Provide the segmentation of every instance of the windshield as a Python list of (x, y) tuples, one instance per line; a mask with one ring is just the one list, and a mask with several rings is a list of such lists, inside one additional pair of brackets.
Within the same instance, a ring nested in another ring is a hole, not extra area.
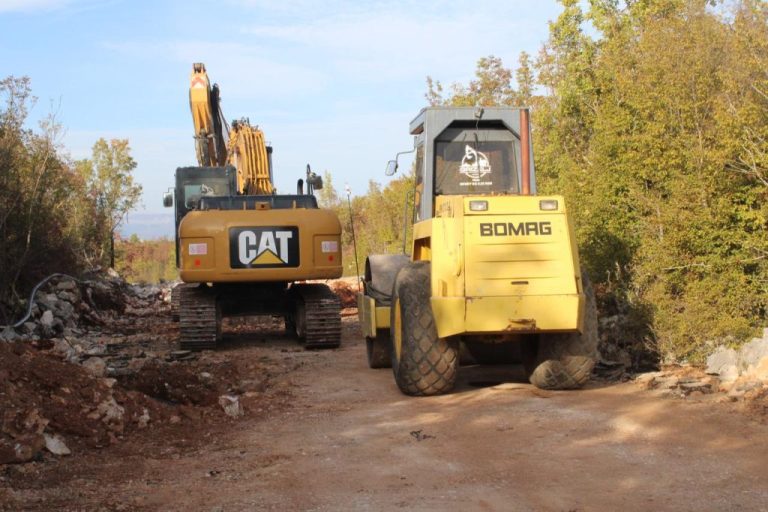
[(183, 186), (183, 204), (188, 209), (192, 209), (196, 207), (201, 197), (220, 196), (229, 196), (229, 180), (225, 177), (211, 177), (209, 176), (186, 180)]
[(435, 194), (440, 195), (460, 195), (478, 193), (505, 193), (514, 194), (519, 193), (518, 178), (518, 168), (519, 140), (508, 129), (494, 129), (448, 128), (435, 140)]

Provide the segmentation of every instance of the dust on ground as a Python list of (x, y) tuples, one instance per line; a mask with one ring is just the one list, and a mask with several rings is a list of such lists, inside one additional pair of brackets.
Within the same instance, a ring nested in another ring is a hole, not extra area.
[[(51, 432), (61, 436), (72, 454), (58, 456), (45, 449), (26, 463), (0, 465), (0, 510), (564, 510), (766, 510), (768, 501), (768, 431), (764, 388), (747, 390), (737, 396), (722, 392), (716, 378), (695, 368), (667, 368), (620, 382), (595, 380), (585, 390), (569, 392), (540, 391), (527, 383), (519, 365), (461, 367), (457, 391), (445, 396), (425, 398), (404, 397), (396, 388), (390, 370), (369, 370), (365, 362), (365, 347), (355, 315), (343, 316), (343, 344), (339, 350), (306, 351), (285, 333), (280, 319), (228, 321), (220, 350), (198, 354), (180, 353), (174, 347), (176, 328), (163, 305), (134, 316), (120, 350), (113, 349), (73, 364), (45, 343), (2, 345), (3, 411), (17, 411), (8, 425), (20, 432)], [(108, 406), (94, 415), (108, 396), (123, 410), (120, 429)], [(237, 397), (236, 414), (226, 414), (220, 397)], [(82, 364), (95, 357), (103, 357), (106, 369), (89, 369)], [(104, 334), (105, 347), (115, 340)]]

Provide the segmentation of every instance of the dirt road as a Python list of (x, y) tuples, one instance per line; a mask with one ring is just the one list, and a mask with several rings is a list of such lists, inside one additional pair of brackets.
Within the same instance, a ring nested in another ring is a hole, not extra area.
[(660, 398), (632, 383), (593, 385), (579, 392), (542, 392), (525, 383), (518, 367), (462, 368), (459, 387), (452, 395), (432, 398), (409, 398), (398, 393), (389, 370), (369, 370), (365, 363), (365, 351), (354, 316), (345, 318), (344, 345), (337, 351), (305, 352), (279, 332), (231, 336), (221, 352), (221, 358), (280, 359), (289, 370), (276, 381), (284, 400), (271, 410), (253, 411), (249, 417), (171, 439), (161, 432), (102, 450), (38, 464), (34, 471), (17, 465), (6, 471), (6, 508), (93, 510), (370, 510), (590, 511), (671, 510), (768, 510), (768, 426), (735, 411), (730, 405)]

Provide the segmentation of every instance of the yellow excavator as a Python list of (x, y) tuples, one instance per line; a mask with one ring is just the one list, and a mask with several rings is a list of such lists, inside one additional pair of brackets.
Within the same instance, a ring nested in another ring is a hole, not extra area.
[(277, 194), (273, 183), (272, 147), (265, 143), (264, 133), (246, 119), (235, 121), (229, 127), (221, 111), (218, 85), (211, 86), (204, 64), (195, 62), (190, 80), (189, 98), (195, 132), (195, 144), (198, 166), (177, 168), (174, 190), (165, 194), (163, 200), (165, 207), (175, 206), (177, 264), (182, 284), (173, 289), (173, 313), (180, 323), (180, 347), (189, 350), (213, 349), (221, 339), (222, 317), (260, 315), (283, 316), (287, 331), (295, 334), (309, 348), (339, 347), (341, 334), (340, 301), (326, 284), (305, 282), (340, 277), (342, 273), (341, 248), (341, 226), (336, 213), (319, 208), (313, 191), (322, 188), (322, 180), (307, 165), (306, 178), (298, 180), (296, 194)]

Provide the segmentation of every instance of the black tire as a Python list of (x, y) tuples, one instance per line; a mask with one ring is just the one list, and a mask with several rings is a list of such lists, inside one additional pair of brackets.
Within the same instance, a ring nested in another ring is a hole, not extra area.
[(405, 394), (413, 396), (432, 396), (446, 393), (452, 390), (455, 384), (459, 365), (459, 338), (438, 338), (430, 303), (430, 262), (414, 262), (400, 270), (395, 281), (393, 292), (390, 327), (391, 337), (391, 361), (395, 380), (400, 390)]
[(386, 329), (377, 329), (377, 333), (376, 338), (366, 337), (366, 343), (368, 366), (373, 369), (390, 368), (391, 364), (390, 332)]
[(522, 348), (523, 362), (530, 382), (538, 388), (552, 390), (581, 388), (589, 379), (597, 358), (598, 328), (596, 302), (593, 287), (587, 275), (582, 271), (582, 281), (586, 302), (583, 333), (542, 334), (525, 341)]

